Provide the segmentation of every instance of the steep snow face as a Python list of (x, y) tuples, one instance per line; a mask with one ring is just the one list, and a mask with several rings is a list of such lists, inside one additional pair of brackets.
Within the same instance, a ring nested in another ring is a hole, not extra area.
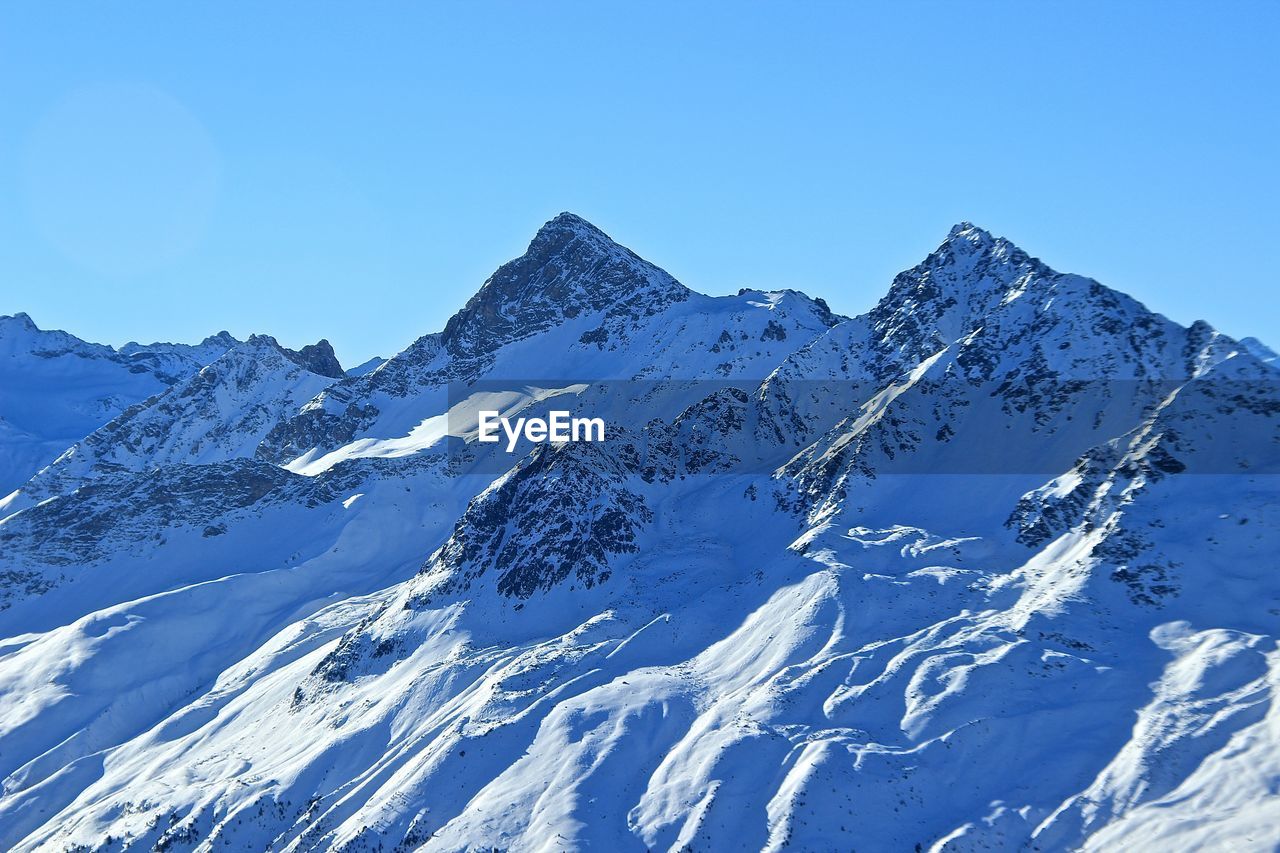
[(130, 344), (118, 351), (103, 345), (88, 343), (64, 332), (39, 330), (25, 313), (0, 318), (0, 496), (7, 494), (78, 440), (112, 419), (130, 406), (160, 392), (174, 382), (193, 373), (225, 351), (235, 340), (224, 334), (207, 339), (200, 347), (166, 344), (146, 346)]
[[(1274, 848), (1277, 660), (1280, 530), (1280, 391), (1272, 365), (1204, 324), (1182, 328), (1090, 280), (1057, 273), (1004, 241), (964, 223), (866, 315), (845, 321), (801, 294), (749, 292), (715, 299), (687, 292), (577, 218), (560, 216), (450, 324), (372, 372), (315, 391), (280, 381), (297, 362), (241, 363), (149, 429), (124, 429), (99, 443), (101, 465), (0, 522), (0, 561), (8, 606), (0, 622), (0, 847), (182, 850), (737, 849), (1002, 850)], [(561, 405), (597, 408), (610, 421), (611, 442), (538, 446), (499, 465), (473, 438), (479, 400), (524, 413)], [(266, 398), (282, 415), (247, 459), (263, 424), (247, 415)], [(244, 428), (225, 446), (210, 438), (210, 412)]]

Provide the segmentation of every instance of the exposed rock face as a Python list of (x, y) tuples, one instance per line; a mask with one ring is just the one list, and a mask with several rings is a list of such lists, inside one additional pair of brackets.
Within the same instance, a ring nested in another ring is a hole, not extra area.
[(691, 292), (666, 273), (610, 240), (603, 232), (573, 214), (562, 213), (542, 227), (523, 256), (500, 267), (463, 309), (448, 322), (442, 335), (444, 348), (454, 360), (472, 361), (490, 354), (503, 345), (534, 335), (566, 320), (603, 311), (602, 323), (592, 332), (598, 336), (620, 331), (691, 297)]
[(346, 372), (341, 366), (329, 342), (324, 338), (315, 344), (308, 345), (295, 352), (285, 350), (286, 354), (291, 354), (291, 360), (313, 373), (323, 376), (340, 379), (346, 377)]
[(80, 566), (104, 555), (104, 550), (152, 539), (161, 530), (178, 526), (203, 527), (262, 499), (293, 476), (274, 466), (240, 460), (198, 467), (168, 466), (137, 476), (102, 477), (67, 494), (16, 515), (0, 529), (0, 560), (14, 559), (16, 550), (39, 557), (47, 565)]
[(449, 577), (435, 593), (448, 594), (470, 589), (474, 582), (489, 574), (498, 594), (523, 600), (570, 580), (588, 589), (609, 579), (611, 557), (637, 552), (636, 532), (654, 519), (643, 498), (625, 485), (629, 472), (606, 454), (587, 445), (575, 451), (542, 446), (500, 482), (473, 501), (456, 525), (454, 533), (422, 571), (446, 571)]

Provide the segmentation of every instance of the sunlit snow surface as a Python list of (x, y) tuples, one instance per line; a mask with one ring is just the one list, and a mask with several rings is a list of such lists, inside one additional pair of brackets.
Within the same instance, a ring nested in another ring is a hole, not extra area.
[[(505, 301), (477, 297), (446, 335), (429, 336), (373, 371), (334, 381), (244, 347), (100, 431), (18, 491), (0, 528), (5, 607), (0, 617), (0, 848), (27, 850), (569, 850), (1271, 850), (1280, 844), (1280, 651), (1280, 497), (1274, 368), (1257, 353), (1199, 325), (1186, 330), (1085, 279), (1057, 274), (972, 225), (960, 227), (866, 316), (844, 320), (799, 294), (691, 295), (578, 219), (558, 216), (523, 257), (494, 275)], [(510, 457), (473, 441), (478, 410), (536, 414), (558, 406), (602, 413), (617, 437), (601, 445), (526, 446)], [(856, 383), (852, 403), (823, 382)], [(1106, 392), (1082, 391), (1067, 380), (1101, 380)], [(1032, 393), (1049, 381), (1064, 398)]]
[(478, 429), (479, 415), (482, 411), (496, 412), (507, 418), (516, 418), (531, 405), (548, 401), (565, 394), (581, 394), (588, 386), (582, 382), (562, 388), (543, 388), (523, 386), (506, 391), (486, 391), (468, 395), (466, 399), (449, 407), (445, 413), (426, 417), (403, 436), (395, 438), (362, 438), (315, 458), (314, 449), (282, 466), (291, 472), (311, 476), (319, 474), (346, 460), (377, 457), (392, 458), (412, 455), (436, 446), (448, 435), (475, 441)]

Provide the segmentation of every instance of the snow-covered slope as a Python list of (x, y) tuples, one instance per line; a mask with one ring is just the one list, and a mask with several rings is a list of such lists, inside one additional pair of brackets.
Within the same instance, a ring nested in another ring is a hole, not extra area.
[[(337, 367), (325, 375), (307, 368), (325, 369), (325, 363), (282, 348), (273, 338), (252, 335), (246, 343), (237, 343), (192, 376), (178, 382), (164, 392), (135, 405), (72, 446), (18, 490), (0, 503), (0, 515), (5, 515), (56, 495), (73, 492), (84, 481), (107, 474), (144, 471), (171, 464), (199, 464), (254, 457), (259, 444), (271, 429), (336, 379)], [(320, 342), (330, 361), (337, 364), (326, 342)]]
[(388, 360), (379, 356), (375, 356), (356, 366), (346, 370), (346, 375), (350, 377), (358, 377), (373, 372)]
[(7, 494), (75, 442), (130, 407), (195, 372), (234, 345), (236, 340), (224, 332), (195, 346), (168, 344), (141, 345), (132, 342), (119, 350), (103, 345), (88, 343), (64, 332), (40, 330), (26, 313), (0, 317), (0, 496)]
[[(1276, 848), (1280, 589), (1280, 376), (1259, 344), (1236, 343), (1201, 322), (1185, 329), (1091, 280), (1057, 273), (1004, 240), (964, 223), (863, 317), (835, 318), (820, 301), (787, 292), (701, 297), (568, 213), (546, 224), (523, 257), (502, 267), (450, 323), (369, 373), (319, 376), (257, 338), (89, 437), (24, 489), (30, 500), (0, 523), (0, 779), (0, 846), (16, 849), (276, 850), (651, 849), (950, 850), (1270, 850)], [(527, 413), (562, 405), (609, 420), (605, 444), (540, 445), (509, 456), (474, 441), (480, 405)]]
[(1275, 351), (1270, 348), (1254, 337), (1246, 337), (1239, 341), (1240, 346), (1246, 351), (1253, 355), (1261, 361), (1275, 366), (1278, 358), (1280, 358)]

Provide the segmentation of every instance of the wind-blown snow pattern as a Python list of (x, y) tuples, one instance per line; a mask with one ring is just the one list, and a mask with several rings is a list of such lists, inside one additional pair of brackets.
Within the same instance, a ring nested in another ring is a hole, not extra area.
[[(542, 227), (523, 256), (501, 267), (447, 325), (393, 357), (344, 372), (324, 342), (294, 354), (265, 337), (114, 350), (35, 328), (23, 314), (0, 321), (4, 377), (39, 376), (0, 397), (13, 490), (0, 512), (0, 848), (18, 850), (1230, 850), (1280, 847), (1280, 371), (1265, 344), (1229, 339), (1201, 321), (1185, 328), (1088, 278), (1058, 273), (1005, 240), (964, 222), (864, 315), (848, 319), (793, 290), (704, 297), (569, 213)], [(514, 454), (476, 440), (479, 410), (525, 416), (563, 407), (606, 419), (606, 442), (521, 445)]]

